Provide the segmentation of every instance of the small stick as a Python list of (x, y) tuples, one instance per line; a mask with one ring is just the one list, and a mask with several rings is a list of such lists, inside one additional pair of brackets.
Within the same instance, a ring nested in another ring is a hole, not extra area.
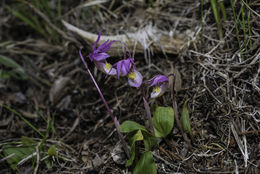
[[(175, 90), (176, 74), (176, 69), (173, 71), (175, 71), (174, 74), (170, 74), (174, 76), (173, 83), (171, 91), (172, 93), (171, 92), (171, 97), (173, 102), (173, 106), (175, 118), (176, 122), (178, 127), (181, 132), (182, 135), (184, 139), (190, 148), (191, 146), (191, 142), (188, 138), (186, 133), (184, 131), (181, 125), (180, 120), (178, 113), (178, 108), (175, 95)], [(171, 66), (173, 66), (172, 64)]]
[(142, 92), (144, 104), (145, 109), (147, 114), (147, 118), (149, 122), (149, 128), (153, 136), (154, 135), (155, 136), (154, 128), (152, 120), (150, 108), (148, 103), (146, 99), (145, 92), (144, 94), (144, 89), (142, 86)]
[(130, 158), (129, 150), (128, 150), (126, 141), (125, 141), (123, 136), (120, 131), (120, 125), (117, 119), (113, 114), (106, 101), (100, 89), (91, 72), (89, 69), (87, 64), (82, 55), (81, 50), (79, 50), (80, 57), (85, 66), (85, 67), (87, 70), (96, 88), (97, 89), (100, 96), (107, 110), (113, 121), (116, 128), (116, 130), (119, 136), (121, 142), (123, 146), (125, 152), (128, 158)]

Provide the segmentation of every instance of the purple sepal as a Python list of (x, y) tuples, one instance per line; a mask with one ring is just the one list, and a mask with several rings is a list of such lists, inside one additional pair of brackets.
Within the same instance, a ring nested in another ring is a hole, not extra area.
[(130, 71), (132, 67), (132, 66), (134, 63), (134, 58), (127, 58), (129, 59), (124, 59), (119, 61), (115, 64), (112, 66), (116, 66), (117, 70), (117, 76), (119, 79), (120, 75), (120, 74), (125, 75), (127, 75)]
[(107, 59), (109, 57), (111, 57), (106, 53), (105, 52), (109, 50), (111, 46), (115, 41), (114, 40), (109, 42), (109, 40), (108, 40), (102, 44), (97, 48), (96, 48), (101, 36), (101, 31), (103, 30), (101, 30), (98, 35), (98, 37), (96, 41), (93, 46), (93, 50), (92, 53), (89, 54), (89, 57), (91, 61), (99, 61)]
[(89, 57), (91, 61), (99, 61), (107, 59), (109, 57), (111, 57), (106, 53), (94, 53), (96, 52), (89, 54)]
[(151, 79), (147, 81), (147, 83), (149, 86), (150, 87), (156, 85), (160, 83), (167, 82), (169, 81), (168, 77), (164, 75), (157, 75)]

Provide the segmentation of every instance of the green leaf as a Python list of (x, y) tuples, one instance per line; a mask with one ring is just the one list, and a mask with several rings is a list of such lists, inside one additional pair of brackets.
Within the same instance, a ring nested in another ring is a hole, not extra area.
[(33, 125), (25, 118), (23, 116), (13, 109), (12, 109), (9, 107), (5, 105), (0, 105), (1, 106), (5, 108), (16, 115), (21, 119), (29, 126), (34, 130), (41, 136), (44, 137), (44, 135)]
[(5, 71), (1, 70), (0, 71), (0, 79), (6, 79), (10, 78), (11, 75), (9, 75), (11, 74)]
[(173, 127), (174, 123), (174, 112), (173, 108), (169, 107), (161, 107), (157, 106), (155, 109), (155, 111), (153, 113), (153, 123), (155, 130), (155, 136), (158, 137), (166, 137), (171, 131)]
[(123, 122), (120, 127), (120, 132), (125, 133), (134, 132), (132, 131), (140, 130), (147, 131), (146, 128), (138, 123), (135, 123), (137, 122), (126, 120), (128, 121)]
[[(49, 134), (51, 127), (53, 132), (53, 129), (55, 132), (54, 125), (53, 127), (54, 120), (56, 113), (57, 112), (53, 112), (52, 116), (50, 121), (48, 122), (47, 129), (43, 138), (40, 144), (40, 150), (44, 149), (43, 148), (44, 143), (45, 145), (45, 141), (46, 141)], [(54, 131), (53, 133), (55, 133)]]
[(193, 137), (191, 127), (189, 113), (187, 106), (188, 100), (190, 99), (187, 99), (184, 104), (183, 107), (181, 116), (180, 120), (182, 125), (185, 132), (189, 133), (191, 137)]
[(25, 136), (22, 136), (21, 139), (23, 145), (26, 146), (30, 146), (38, 144), (37, 143), (37, 142), (30, 138)]
[(144, 153), (141, 157), (134, 169), (133, 174), (155, 174), (157, 173), (156, 166), (154, 160), (154, 159), (151, 152), (149, 151), (148, 151)]
[(20, 65), (10, 58), (8, 57), (6, 57), (2, 55), (0, 55), (0, 64), (2, 64), (7, 67), (13, 69), (10, 71), (6, 72), (2, 70), (0, 70), (0, 77), (3, 78), (9, 78), (11, 76), (15, 78), (26, 80), (28, 77), (25, 71)]
[(10, 58), (6, 57), (2, 55), (0, 55), (0, 64), (2, 64), (8, 67), (13, 68), (20, 68), (22, 67)]
[(148, 151), (150, 151), (152, 148), (153, 147), (156, 145), (157, 145), (157, 141), (156, 137), (155, 137), (150, 133), (146, 131), (141, 132), (143, 133), (144, 138), (143, 142), (144, 141), (145, 150)]
[(140, 141), (144, 139), (142, 138), (144, 138), (141, 130), (139, 130), (130, 138), (131, 150), (131, 155), (130, 159), (126, 162), (126, 167), (127, 167), (131, 166), (135, 158), (135, 143), (136, 141)]
[(3, 146), (3, 153), (4, 157), (12, 156), (11, 157), (7, 159), (7, 162), (13, 170), (17, 170), (17, 164), (22, 160), (30, 155), (32, 155), (35, 151), (35, 147), (33, 146), (22, 146), (18, 147), (14, 146), (10, 146), (6, 145), (7, 146)]
[(57, 152), (56, 147), (57, 146), (53, 145), (48, 149), (48, 155), (57, 157)]

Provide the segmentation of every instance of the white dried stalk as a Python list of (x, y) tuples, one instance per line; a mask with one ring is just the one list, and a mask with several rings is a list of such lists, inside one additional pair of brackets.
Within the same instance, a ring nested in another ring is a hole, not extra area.
[[(135, 48), (136, 53), (144, 53), (145, 51), (160, 52), (165, 51), (165, 53), (172, 54), (177, 54), (186, 46), (188, 42), (185, 41), (178, 36), (172, 37), (168, 34), (169, 35), (165, 34), (153, 26), (149, 25), (139, 30), (135, 33), (129, 33), (117, 35), (109, 36), (102, 35), (100, 39), (99, 43), (102, 43), (108, 40), (116, 40), (124, 43), (130, 48), (134, 48), (136, 44), (136, 50)], [(70, 31), (77, 34), (78, 35), (89, 42), (93, 44), (96, 40), (98, 35), (81, 29), (74, 26), (63, 20), (62, 21), (63, 25)], [(121, 44), (113, 44), (109, 53), (112, 56), (119, 55), (118, 52)]]
[[(234, 127), (233, 123), (231, 123), (231, 129), (235, 139), (240, 150), (244, 158), (245, 166), (246, 167), (247, 167), (248, 157), (247, 148), (246, 141), (244, 141), (245, 144), (243, 145), (241, 140), (238, 135)], [(245, 151), (242, 149), (246, 149)], [(243, 127), (243, 124), (242, 125)]]

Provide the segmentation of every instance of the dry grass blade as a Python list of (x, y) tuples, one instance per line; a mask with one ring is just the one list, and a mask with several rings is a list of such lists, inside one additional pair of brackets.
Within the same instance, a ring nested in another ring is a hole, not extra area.
[[(241, 140), (238, 135), (238, 134), (235, 129), (233, 123), (231, 123), (231, 130), (233, 134), (239, 148), (244, 158), (245, 166), (246, 167), (247, 167), (248, 159), (249, 158), (248, 156), (247, 149), (246, 140), (244, 137), (244, 144), (245, 142), (244, 146)], [(243, 150), (244, 148), (245, 150), (245, 151)], [(244, 136), (245, 138), (245, 135)]]
[(259, 17), (260, 17), (260, 14), (259, 14), (255, 11), (243, 0), (242, 0), (243, 4), (247, 6), (246, 7), (256, 15)]

